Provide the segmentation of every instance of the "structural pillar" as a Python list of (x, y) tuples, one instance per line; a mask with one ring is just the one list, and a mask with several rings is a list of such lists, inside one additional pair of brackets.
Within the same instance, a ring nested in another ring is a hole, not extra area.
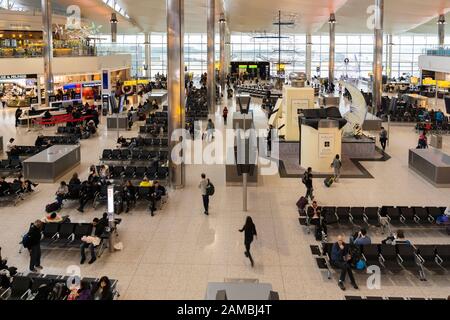
[(388, 53), (387, 60), (387, 75), (388, 79), (392, 79), (392, 70), (393, 52), (393, 39), (392, 34), (389, 34), (387, 38), (387, 49)]
[(307, 34), (306, 37), (306, 61), (305, 66), (306, 70), (305, 71), (308, 82), (312, 83), (311, 82), (311, 75), (312, 55), (312, 38), (311, 34)]
[(49, 95), (53, 95), (54, 91), (54, 85), (52, 69), (53, 51), (52, 19), (52, 7), (51, 0), (41, 0), (42, 17), (43, 29), (43, 47), (44, 69), (44, 74), (45, 102), (47, 106), (50, 106), (49, 101)]
[(372, 113), (376, 114), (377, 111), (381, 109), (382, 103), (382, 76), (383, 54), (383, 26), (384, 4), (384, 0), (375, 0), (375, 15), (374, 36), (375, 40), (374, 45), (373, 72), (373, 77), (372, 92), (373, 96), (372, 103)]
[(207, 0), (207, 99), (209, 111), (213, 113), (215, 109), (215, 95), (216, 91), (215, 84), (215, 0)]
[(335, 27), (336, 21), (334, 12), (330, 14), (329, 23), (329, 38), (330, 36), (329, 43), (329, 74), (328, 78), (330, 83), (334, 82), (335, 76), (334, 77), (335, 65)]
[(151, 35), (149, 32), (145, 32), (147, 33), (144, 33), (144, 37), (145, 55), (145, 63), (144, 61), (146, 68), (146, 76), (147, 78), (151, 78)]
[(176, 130), (180, 130), (184, 128), (185, 99), (184, 94), (184, 4), (184, 0), (166, 0), (167, 10), (167, 65), (168, 97), (169, 127), (168, 135), (169, 135), (169, 175), (171, 187), (180, 188), (184, 187), (185, 179), (184, 163), (178, 164), (174, 162), (171, 156), (172, 151), (181, 141), (172, 141), (172, 135)]
[(225, 90), (226, 76), (227, 71), (226, 64), (226, 54), (225, 50), (226, 32), (226, 22), (224, 16), (225, 15), (222, 15), (220, 21), (219, 19), (220, 37), (220, 81), (221, 91), (224, 95)]
[(443, 48), (445, 44), (445, 23), (446, 25), (445, 15), (441, 14), (439, 17), (438, 23), (438, 29), (439, 47), (442, 48)]

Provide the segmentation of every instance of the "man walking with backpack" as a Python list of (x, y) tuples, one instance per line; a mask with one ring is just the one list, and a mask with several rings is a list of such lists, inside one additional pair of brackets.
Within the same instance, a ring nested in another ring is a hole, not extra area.
[(209, 197), (213, 195), (214, 191), (214, 187), (211, 182), (207, 179), (205, 174), (203, 172), (201, 175), (201, 180), (198, 187), (200, 188), (202, 195), (204, 209), (204, 213), (205, 215), (209, 215)]
[(302, 182), (305, 186), (307, 190), (306, 193), (305, 198), (308, 199), (308, 197), (312, 200), (314, 200), (313, 191), (312, 177), (313, 178), (312, 172), (312, 168), (310, 167), (309, 166), (307, 170), (304, 174), (303, 179), (302, 177)]
[(23, 238), (22, 245), (29, 250), (30, 254), (30, 264), (29, 268), (31, 272), (37, 272), (38, 270), (44, 268), (40, 265), (41, 253), (41, 249), (40, 245), (41, 239), (41, 233), (43, 226), (42, 221), (36, 220), (31, 226), (27, 234)]

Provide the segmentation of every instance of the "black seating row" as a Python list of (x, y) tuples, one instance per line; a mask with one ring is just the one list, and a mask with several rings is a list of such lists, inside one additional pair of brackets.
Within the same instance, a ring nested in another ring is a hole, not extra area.
[(101, 160), (104, 161), (112, 161), (110, 160), (118, 161), (137, 160), (141, 160), (146, 161), (151, 160), (168, 161), (168, 151), (151, 151), (143, 149), (137, 148), (130, 149), (103, 149)]
[(12, 155), (16, 156), (17, 157), (30, 157), (42, 151), (48, 147), (27, 146), (19, 145), (14, 147), (14, 154), (8, 153), (8, 159), (10, 159)]
[(159, 135), (161, 133), (161, 129), (162, 127), (162, 131), (166, 136), (168, 132), (168, 129), (166, 125), (163, 125), (159, 124), (155, 126), (153, 125), (148, 125), (140, 126), (139, 131), (140, 134), (151, 134), (155, 136)]
[[(389, 244), (372, 244), (360, 246), (362, 257), (366, 264), (366, 266), (377, 266), (383, 269), (396, 273), (405, 269), (417, 273), (421, 281), (426, 280), (424, 269), (421, 261), (415, 249), (412, 245), (406, 244), (395, 245)], [(323, 243), (321, 250), (322, 254), (325, 258), (326, 266), (329, 280), (331, 277), (331, 271), (334, 267), (331, 260), (331, 255), (333, 243)]]
[(74, 134), (70, 134), (72, 135), (60, 136), (45, 136), (42, 138), (50, 143), (50, 144), (55, 145), (69, 145), (78, 144), (79, 142), (79, 136)]
[(24, 192), (20, 183), (14, 183), (14, 182), (10, 184), (9, 190), (4, 191), (0, 193), (0, 201), (9, 201), (13, 202), (14, 206), (18, 203), (19, 199), (20, 200), (24, 198), (22, 197)]
[(132, 138), (131, 143), (133, 145), (136, 147), (157, 147), (161, 148), (162, 147), (168, 147), (169, 142), (167, 138), (157, 138), (140, 137), (136, 138)]
[(0, 172), (5, 173), (11, 174), (12, 173), (20, 172), (22, 168), (22, 165), (19, 159), (7, 159), (5, 160), (1, 160), (0, 163)]
[[(152, 166), (148, 167), (144, 166), (109, 166), (110, 179), (142, 179), (146, 177), (150, 180), (165, 180), (168, 176), (169, 171), (168, 167), (160, 167)], [(96, 170), (100, 170), (100, 166), (98, 166)]]
[[(62, 290), (60, 290), (61, 296), (53, 296), (52, 299), (57, 300), (66, 300), (70, 291), (67, 286), (69, 278), (68, 276), (51, 275), (31, 274), (26, 275), (18, 274), (13, 277), (11, 287), (0, 295), (0, 300), (30, 300), (39, 299), (37, 295), (40, 288), (44, 286), (48, 286), (52, 288), (57, 284), (62, 285)], [(113, 298), (114, 299), (120, 296), (117, 287), (118, 281), (116, 280), (110, 279)], [(82, 277), (80, 281), (88, 283), (88, 287), (92, 288), (100, 279), (96, 278)], [(73, 281), (76, 280), (74, 276)]]
[[(434, 224), (436, 218), (444, 213), (446, 207), (412, 207), (400, 206), (396, 207), (392, 206), (374, 207), (340, 207), (326, 206), (321, 208), (322, 215), (325, 219), (327, 224), (339, 223), (340, 224), (357, 224), (379, 225), (381, 217), (386, 217), (391, 224), (400, 224), (404, 225), (411, 224)], [(308, 206), (307, 213), (307, 221), (312, 215), (312, 208)]]

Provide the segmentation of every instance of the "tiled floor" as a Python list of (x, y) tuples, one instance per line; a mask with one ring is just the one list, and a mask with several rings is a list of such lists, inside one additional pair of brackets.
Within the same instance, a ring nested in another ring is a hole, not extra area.
[[(242, 212), (242, 188), (225, 186), (224, 165), (203, 166), (190, 164), (187, 168), (186, 187), (182, 190), (171, 190), (168, 204), (152, 218), (142, 205), (128, 214), (123, 214), (118, 239), (125, 246), (122, 251), (112, 253), (106, 252), (95, 264), (81, 266), (82, 276), (96, 276), (107, 275), (118, 280), (122, 299), (201, 299), (205, 297), (207, 282), (222, 281), (226, 278), (257, 278), (261, 282), (270, 282), (282, 299), (342, 299), (345, 294), (337, 287), (335, 274), (330, 281), (317, 267), (308, 245), (315, 243), (312, 235), (307, 234), (298, 223), (295, 202), (305, 191), (299, 179), (280, 178), (276, 176), (264, 176), (259, 186), (249, 188), (249, 213)], [(450, 189), (436, 189), (407, 168), (408, 148), (416, 146), (417, 135), (411, 127), (393, 127), (391, 129), (391, 137), (388, 152), (392, 158), (385, 162), (368, 162), (362, 163), (375, 179), (343, 179), (328, 189), (323, 186), (321, 178), (315, 181), (316, 197), (321, 205), (339, 205), (370, 206), (386, 204), (395, 205), (449, 205)], [(26, 271), (29, 257), (27, 253), (18, 254), (20, 238), (31, 221), (44, 216), (44, 206), (52, 200), (57, 184), (40, 184), (37, 192), (15, 207), (3, 205), (0, 209), (0, 244), (11, 265), (16, 265), (20, 271)], [(358, 275), (361, 290), (348, 289), (345, 293), (353, 295), (373, 295), (445, 297), (449, 294), (450, 275), (432, 276), (428, 282), (421, 282), (413, 275), (383, 276), (381, 291), (367, 290), (364, 285), (366, 275)], [(117, 134), (101, 128), (99, 137), (81, 141), (82, 164), (65, 176), (66, 181), (75, 170), (85, 179), (90, 164), (97, 164), (102, 148), (113, 147)], [(69, 265), (79, 265), (78, 251), (44, 251), (42, 262), (45, 273), (64, 274)], [(26, 128), (15, 129), (13, 125), (14, 110), (0, 110), (0, 132), (5, 140), (15, 136), (18, 144), (33, 144), (38, 132), (27, 132)], [(243, 224), (247, 214), (253, 216), (259, 236), (251, 248), (256, 263), (253, 269), (244, 255), (243, 235), (237, 231)], [(200, 172), (206, 172), (216, 184), (216, 193), (211, 202), (210, 216), (203, 215), (201, 199), (197, 186)], [(63, 210), (74, 221), (89, 221), (95, 216), (100, 216), (104, 208), (95, 210), (89, 207), (83, 215), (76, 211), (76, 203), (68, 203)], [(411, 239), (416, 243), (450, 243), (450, 237), (438, 233), (412, 232)], [(265, 115), (256, 107), (255, 116), (257, 127), (264, 128)], [(450, 136), (444, 138), (444, 150), (450, 154)], [(215, 119), (217, 129), (224, 127), (219, 113)], [(373, 233), (373, 238), (380, 241), (381, 235)], [(135, 136), (136, 132), (125, 132), (125, 136)], [(50, 133), (55, 129), (45, 129)]]

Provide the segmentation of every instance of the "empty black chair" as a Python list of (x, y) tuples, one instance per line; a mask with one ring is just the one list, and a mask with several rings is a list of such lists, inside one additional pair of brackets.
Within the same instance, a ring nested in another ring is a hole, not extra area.
[(430, 222), (430, 221), (427, 209), (423, 207), (413, 207), (415, 217), (417, 222), (420, 223)]
[(150, 153), (149, 152), (148, 150), (141, 150), (140, 157), (139, 155), (139, 160), (148, 160), (149, 158)]
[(169, 173), (168, 167), (159, 167), (157, 173), (157, 178), (163, 180), (167, 178)]
[(113, 178), (118, 179), (122, 178), (122, 176), (124, 172), (124, 167), (122, 166), (115, 166), (112, 170), (112, 174)]
[(366, 217), (366, 222), (371, 225), (378, 225), (379, 223), (379, 216), (378, 211), (379, 213), (379, 208), (377, 207), (366, 207), (364, 211), (364, 213)]
[(441, 211), (440, 207), (429, 207), (425, 208), (427, 209), (429, 217), (431, 217), (432, 221), (436, 221), (436, 218), (441, 215), (442, 215), (442, 211)]
[(351, 222), (355, 224), (360, 224), (365, 222), (364, 209), (364, 207), (352, 207), (350, 208), (349, 217)]
[(381, 244), (380, 247), (380, 256), (383, 263), (384, 267), (392, 271), (399, 271), (401, 268), (398, 261), (396, 246), (391, 244)]
[(349, 221), (349, 214), (350, 208), (348, 207), (337, 207), (336, 210), (336, 214), (339, 220), (339, 223), (348, 223)]
[(43, 233), (42, 231), (43, 237), (41, 240), (41, 244), (44, 245), (49, 244), (53, 242), (57, 239), (58, 232), (61, 224), (57, 223), (46, 223), (44, 226)]
[(73, 233), (75, 228), (75, 224), (71, 223), (61, 223), (60, 226), (58, 233), (58, 240), (54, 242), (61, 243), (68, 243), (66, 242), (71, 240), (69, 238), (71, 237)]
[(153, 144), (153, 139), (149, 138), (144, 138), (144, 145), (147, 146), (152, 146)]
[(141, 150), (137, 148), (133, 148), (131, 152), (131, 158), (134, 160), (138, 160), (141, 152)]
[(394, 208), (394, 206), (382, 206), (379, 211), (380, 216), (385, 217), (387, 216), (387, 212), (389, 208)]
[(321, 211), (321, 213), (327, 225), (334, 224), (335, 224), (338, 222), (338, 218), (336, 215), (336, 207), (323, 207)]
[(116, 160), (120, 160), (121, 158), (121, 150), (119, 149), (116, 149), (112, 150), (112, 152), (111, 159)]
[(399, 208), (395, 207), (388, 207), (386, 210), (386, 215), (389, 219), (390, 223), (396, 224), (400, 223), (403, 223), (403, 219), (401, 217)]
[(436, 246), (434, 245), (416, 245), (417, 251), (417, 253), (423, 265), (427, 268), (431, 268), (431, 269), (435, 268), (440, 265), (436, 262)]
[(380, 266), (379, 252), (379, 248), (377, 244), (370, 244), (368, 245), (364, 245), (360, 248), (362, 248), (362, 253), (367, 265), (376, 265)]
[(21, 300), (26, 299), (27, 295), (31, 292), (32, 281), (31, 278), (24, 276), (14, 276), (11, 285), (11, 294), (9, 298), (11, 300)]
[(146, 174), (147, 168), (142, 166), (138, 166), (140, 167), (136, 167), (135, 174), (135, 178), (139, 179), (143, 179)]
[(147, 167), (146, 172), (146, 174), (147, 178), (151, 180), (155, 180), (157, 177), (157, 168), (153, 167), (155, 166), (149, 166), (151, 167)]
[[(51, 284), (53, 280), (46, 277), (33, 277), (32, 280), (31, 293), (36, 293), (39, 288), (44, 285), (49, 285)], [(30, 275), (27, 276), (30, 277)]]
[(441, 266), (447, 269), (450, 267), (450, 245), (437, 245), (436, 248), (436, 255), (437, 261), (439, 264)]
[(161, 147), (167, 147), (168, 145), (168, 139), (161, 139), (160, 142)]
[(131, 151), (128, 149), (121, 149), (121, 159), (123, 160), (127, 160), (131, 158)]
[(65, 132), (65, 127), (61, 127), (63, 126), (59, 127), (58, 126), (57, 133), (60, 134), (64, 134)]
[(112, 150), (110, 149), (104, 149), (102, 155), (102, 159), (106, 160), (110, 160), (112, 157)]
[(137, 169), (133, 166), (127, 166), (125, 169), (124, 173), (124, 177), (128, 179), (131, 179), (135, 177), (135, 169)]
[(412, 245), (408, 244), (398, 244), (397, 247), (398, 256), (400, 264), (406, 269), (419, 273), (419, 277), (421, 280), (425, 280), (425, 274), (423, 269), (421, 260), (419, 258), (416, 253), (416, 249)]
[(416, 217), (415, 218), (414, 210), (413, 208), (403, 207), (400, 208), (400, 213), (402, 218), (405, 223), (416, 223), (420, 220)]

